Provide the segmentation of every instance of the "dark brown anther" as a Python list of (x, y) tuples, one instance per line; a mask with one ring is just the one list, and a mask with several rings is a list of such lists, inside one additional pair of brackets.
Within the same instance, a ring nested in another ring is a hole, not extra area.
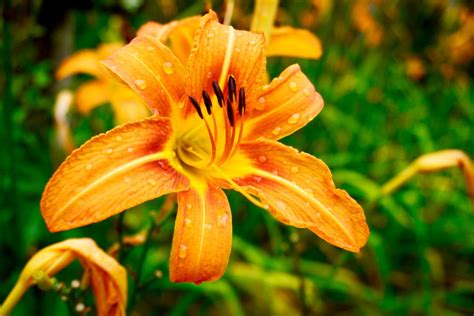
[(209, 95), (206, 91), (202, 91), (202, 95), (205, 106), (208, 114), (211, 115), (212, 111), (212, 102)]
[(235, 100), (236, 100), (237, 95), (236, 94), (236, 85), (235, 78), (231, 75), (230, 74), (228, 81), (228, 93), (232, 102)]
[(201, 119), (203, 119), (203, 115), (199, 104), (195, 98), (191, 96), (189, 96), (189, 99), (196, 110), (196, 111)]
[(212, 83), (213, 89), (218, 101), (220, 107), (222, 108), (224, 104), (224, 98), (223, 93), (218, 84), (217, 81), (214, 80)]
[(245, 109), (246, 104), (245, 101), (245, 92), (244, 88), (240, 88), (239, 91), (239, 95), (238, 110), (241, 117)]
[(229, 97), (227, 100), (227, 113), (230, 125), (233, 127), (234, 125), (234, 115), (232, 105), (232, 103)]

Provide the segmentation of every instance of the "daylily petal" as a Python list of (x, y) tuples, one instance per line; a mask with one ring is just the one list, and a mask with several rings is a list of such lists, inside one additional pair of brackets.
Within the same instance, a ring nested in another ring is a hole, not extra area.
[(178, 58), (184, 65), (187, 62), (192, 46), (194, 35), (199, 26), (201, 16), (193, 16), (165, 24), (161, 24), (154, 22), (148, 22), (141, 26), (137, 33), (137, 36), (144, 36), (146, 35), (154, 37), (164, 43), (170, 40), (171, 44), (170, 46), (172, 50)]
[(357, 252), (365, 245), (369, 232), (363, 211), (359, 204), (348, 195), (346, 191), (335, 188), (330, 171), (322, 161), (306, 153), (298, 153), (295, 149), (281, 144), (275, 141), (263, 139), (241, 145), (240, 152), (250, 160), (248, 175), (234, 179), (236, 183), (244, 188), (248, 193), (258, 196), (263, 203), (267, 205), (271, 213), (281, 222), (297, 227), (308, 228), (328, 242), (334, 245), (350, 251)]
[(113, 258), (100, 249), (92, 239), (86, 238), (80, 239), (70, 239), (54, 244), (39, 251), (30, 259), (24, 268), (15, 287), (0, 308), (0, 313), (7, 312), (12, 308), (21, 297), (28, 287), (33, 284), (33, 275), (39, 272), (43, 272), (47, 277), (51, 277), (68, 266), (77, 257), (84, 269), (90, 276), (90, 280), (96, 303), (97, 309), (97, 314), (102, 316), (113, 315), (125, 315), (125, 311), (127, 299), (127, 279), (126, 270)]
[(127, 124), (116, 128), (106, 133), (93, 138), (71, 154), (68, 158), (57, 170), (46, 186), (41, 202), (41, 208), (43, 216), (50, 231), (59, 231), (98, 222), (122, 211), (166, 193), (179, 191), (188, 188), (188, 180), (170, 166), (168, 159), (173, 158), (169, 142), (172, 137), (172, 130), (170, 120), (166, 118), (153, 117), (144, 121)]
[(226, 268), (231, 250), (232, 228), (230, 207), (225, 193), (220, 189), (210, 184), (200, 189), (193, 188), (187, 191), (178, 193), (178, 208), (170, 260), (170, 281), (175, 282), (191, 282), (200, 283), (204, 281), (215, 280), (222, 276)]
[(201, 94), (203, 90), (212, 91), (212, 81), (215, 80), (219, 82), (221, 88), (226, 89), (226, 82), (229, 75), (233, 75), (238, 85), (245, 88), (246, 92), (247, 101), (251, 101), (255, 96), (255, 91), (259, 84), (265, 69), (265, 41), (263, 35), (245, 31), (235, 30), (230, 26), (220, 24), (215, 13), (212, 11), (201, 18), (200, 27), (196, 33), (194, 47), (189, 58), (188, 66), (190, 78), (186, 81), (188, 94), (194, 97), (198, 100), (202, 100)]
[(314, 87), (307, 77), (302, 73), (299, 66), (295, 64), (290, 66), (282, 72), (280, 76), (276, 78), (268, 85), (261, 88), (254, 103), (249, 104), (247, 119), (245, 123), (244, 135), (244, 139), (249, 140), (253, 140), (259, 137), (263, 137), (276, 140), (288, 135), (303, 127), (317, 115), (323, 108), (324, 102), (320, 95), (315, 91)]
[(96, 51), (91, 49), (86, 49), (78, 52), (72, 55), (68, 59), (64, 60), (57, 70), (56, 75), (57, 79), (61, 80), (69, 76), (80, 73), (87, 74), (94, 76), (100, 76), (101, 72), (98, 61), (99, 60)]
[(267, 56), (276, 56), (295, 57), (313, 59), (319, 59), (322, 54), (322, 47), (321, 42), (318, 37), (306, 30), (286, 26), (282, 27), (277, 27), (273, 28), (267, 50)]
[(122, 85), (120, 87), (115, 86), (111, 95), (110, 101), (114, 111), (116, 123), (120, 125), (130, 122), (141, 120), (152, 115), (143, 100), (131, 90), (127, 87)]
[(130, 43), (119, 50), (103, 62), (108, 68), (135, 91), (142, 96), (148, 106), (156, 113), (164, 117), (170, 117), (172, 110), (171, 105), (178, 103), (184, 94), (184, 85), (182, 81), (184, 77), (185, 70), (182, 64), (172, 52), (163, 44), (156, 39), (148, 36), (145, 36), (136, 38)]
[(103, 77), (105, 74), (99, 62), (101, 60), (106, 58), (124, 45), (121, 43), (107, 43), (99, 46), (96, 50), (88, 49), (81, 50), (72, 55), (61, 64), (56, 73), (56, 77), (60, 80), (72, 75), (80, 73), (87, 74), (97, 77)]
[(92, 109), (102, 104), (107, 102), (109, 97), (107, 93), (108, 85), (102, 81), (98, 80), (93, 80), (83, 84), (77, 89), (75, 97), (77, 107), (80, 112), (84, 114), (88, 114)]

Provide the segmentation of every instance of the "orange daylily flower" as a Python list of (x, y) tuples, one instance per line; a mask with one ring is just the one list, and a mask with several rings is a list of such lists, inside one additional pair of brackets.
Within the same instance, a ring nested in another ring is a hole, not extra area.
[(188, 62), (185, 67), (171, 50), (153, 37), (147, 36), (138, 37), (104, 61), (114, 74), (141, 95), (156, 115), (143, 121), (126, 124), (94, 138), (77, 150), (60, 166), (46, 187), (41, 202), (42, 214), (50, 231), (59, 231), (97, 222), (131, 207), (170, 192), (177, 192), (178, 209), (170, 261), (170, 280), (199, 282), (218, 279), (225, 271), (231, 248), (232, 230), (230, 206), (223, 189), (235, 189), (257, 205), (270, 211), (279, 221), (292, 226), (309, 229), (333, 245), (356, 252), (366, 243), (369, 232), (362, 208), (344, 191), (335, 188), (329, 168), (320, 160), (276, 141), (303, 127), (322, 110), (323, 100), (298, 65), (290, 66), (268, 85), (260, 85), (266, 64), (264, 35), (234, 29), (219, 23), (213, 11), (201, 18)]
[(112, 315), (125, 315), (127, 296), (127, 279), (126, 270), (113, 258), (100, 249), (92, 239), (86, 238), (79, 239), (70, 239), (54, 244), (43, 249), (36, 253), (28, 262), (24, 268), (14, 288), (5, 301), (0, 307), (0, 315), (7, 315), (20, 299), (29, 287), (35, 284), (35, 276), (44, 274), (47, 278), (53, 276), (71, 264), (77, 257), (90, 279), (90, 283), (96, 300), (97, 314), (105, 316)]
[[(322, 54), (322, 44), (318, 37), (304, 29), (300, 29), (287, 26), (273, 27), (270, 37), (267, 44), (266, 56), (279, 56), (294, 57), (312, 59), (319, 59)], [(169, 41), (170, 47), (174, 53), (182, 63), (186, 63), (191, 51), (195, 31), (199, 28), (200, 19), (199, 15), (163, 24), (155, 22), (148, 22), (141, 26), (137, 33), (137, 36), (152, 36), (164, 43)]]
[(116, 123), (121, 124), (142, 119), (151, 115), (143, 101), (134, 94), (129, 88), (119, 84), (109, 76), (100, 63), (100, 61), (104, 59), (123, 46), (121, 43), (112, 43), (110, 44), (102, 44), (96, 50), (90, 49), (81, 50), (66, 59), (57, 70), (56, 77), (60, 80), (75, 74), (81, 73), (91, 75), (97, 79), (84, 83), (78, 88), (75, 94), (75, 102), (78, 110), (83, 114), (87, 114), (96, 107), (105, 103), (110, 102), (114, 112)]

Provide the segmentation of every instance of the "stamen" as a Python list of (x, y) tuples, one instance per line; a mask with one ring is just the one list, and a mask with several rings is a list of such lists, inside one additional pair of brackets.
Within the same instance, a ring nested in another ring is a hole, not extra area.
[(202, 95), (204, 102), (208, 115), (211, 115), (212, 111), (211, 110), (212, 106), (212, 102), (209, 95), (206, 91), (203, 90), (202, 93)]
[(231, 100), (232, 101), (233, 101), (237, 99), (236, 90), (236, 83), (235, 78), (231, 75), (230, 74), (228, 81), (228, 93)]
[(232, 106), (232, 102), (228, 97), (227, 104), (227, 113), (230, 125), (232, 126), (230, 127), (234, 127), (234, 115)]
[(199, 104), (195, 98), (191, 96), (189, 96), (189, 99), (196, 110), (196, 111), (201, 119), (203, 119), (204, 118)]
[(224, 104), (224, 96), (222, 91), (219, 86), (218, 82), (215, 79), (212, 83), (213, 89), (218, 101), (220, 107), (222, 108)]
[(238, 108), (239, 114), (241, 117), (245, 109), (246, 104), (245, 101), (245, 92), (244, 88), (240, 88), (239, 91), (239, 97)]

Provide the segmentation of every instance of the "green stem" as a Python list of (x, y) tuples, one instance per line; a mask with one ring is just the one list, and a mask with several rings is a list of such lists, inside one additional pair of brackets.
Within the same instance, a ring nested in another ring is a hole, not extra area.
[(263, 32), (265, 36), (267, 43), (269, 41), (272, 28), (273, 28), (278, 8), (279, 2), (278, 0), (257, 0), (256, 2), (250, 30), (254, 32)]

